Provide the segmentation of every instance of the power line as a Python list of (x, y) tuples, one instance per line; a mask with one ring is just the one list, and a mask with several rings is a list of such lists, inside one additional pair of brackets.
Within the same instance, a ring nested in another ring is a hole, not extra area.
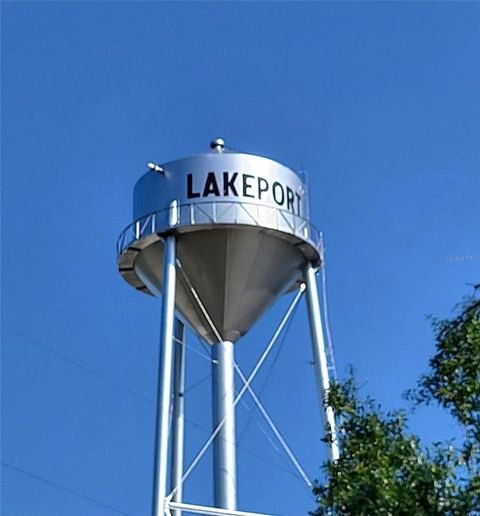
[[(258, 397), (261, 398), (265, 389), (269, 379), (278, 360), (283, 347), (294, 319), (298, 306), (299, 305), (295, 305), (295, 307), (290, 318), (287, 323), (283, 336), (279, 343), (272, 361), (265, 374), (264, 382), (261, 387), (257, 392)], [(250, 412), (238, 439), (240, 441), (244, 436), (247, 430), (249, 424), (253, 416), (257, 417), (256, 410), (256, 406), (255, 403), (253, 408), (246, 407)], [(279, 451), (278, 447), (274, 447), (275, 451)]]
[[(86, 366), (46, 345), (19, 333), (14, 333), (24, 341), (54, 355), (88, 373), (114, 385), (130, 394), (140, 398), (144, 401), (153, 406), (155, 405), (155, 401), (143, 395), (136, 392), (120, 383), (113, 380), (107, 376), (87, 366)], [(281, 471), (287, 473), (295, 478), (301, 478), (291, 471), (275, 463), (244, 446), (238, 446), (238, 448), (254, 457), (267, 463)], [(205, 382), (211, 377), (209, 374), (189, 386), (185, 389), (185, 393), (189, 392)], [(190, 419), (186, 418), (189, 423), (198, 428), (209, 432), (212, 430), (197, 423)], [(198, 353), (203, 357), (211, 362), (211, 358), (198, 351), (192, 346), (186, 346), (188, 350)], [(35, 478), (36, 476), (6, 463), (4, 463), (5, 466), (10, 467)], [(266, 430), (257, 422), (261, 430), (266, 434)]]
[(184, 389), (184, 394), (194, 389), (202, 384), (207, 380), (211, 378), (211, 375), (209, 374), (205, 376)]
[(235, 369), (240, 376), (242, 381), (252, 397), (270, 427), (282, 446), (295, 467), (310, 490), (312, 488), (313, 484), (308, 477), (305, 472), (276, 426), (257, 396), (250, 386), (250, 383), (239, 368), (237, 363), (234, 362)]
[(196, 334), (197, 339), (198, 341), (204, 349), (206, 353), (210, 356), (211, 352), (211, 347), (210, 345), (210, 350), (207, 344)]
[(6, 467), (11, 469), (31, 478), (49, 485), (90, 502), (107, 509), (118, 514), (126, 516), (132, 516), (131, 514), (120, 510), (110, 505), (93, 498), (56, 483), (39, 475), (33, 473), (3, 461), (2, 460), (1, 464)]
[[(52, 348), (29, 337), (27, 337), (19, 333), (15, 333), (15, 335), (24, 341), (32, 345), (38, 346), (39, 348), (52, 354), (88, 373), (116, 386), (129, 394), (141, 399), (151, 405), (155, 405), (155, 401), (151, 398), (135, 391), (121, 383), (116, 381), (109, 377), (75, 360), (64, 354), (59, 352)], [(185, 392), (192, 390), (208, 379), (210, 377), (208, 376), (194, 383), (186, 388)], [(207, 356), (197, 350), (192, 346), (187, 345), (186, 348), (198, 354), (207, 360), (211, 361), (210, 357)]]
[(149, 403), (154, 405), (154, 401), (149, 397), (135, 391), (121, 383), (116, 381), (105, 375), (91, 368), (48, 346), (29, 337), (27, 337), (17, 332), (15, 335), (24, 341), (36, 346), (52, 354), (90, 374), (110, 383), (113, 384), (132, 395)]
[[(152, 406), (156, 403), (153, 400), (126, 387), (122, 384), (111, 379), (105, 375), (67, 356), (44, 344), (23, 335), (17, 332), (16, 335), (29, 344), (33, 344), (46, 351), (77, 367), (82, 370), (113, 384), (132, 395), (142, 399)], [(2, 462), (2, 464), (24, 474), (70, 493), (106, 507), (121, 514), (126, 514), (99, 501), (88, 497), (57, 484), (44, 478), (6, 463)], [(292, 473), (276, 464), (244, 447), (236, 446), (239, 448), (282, 471), (286, 472), (297, 478), (304, 478), (304, 473), (301, 469), (301, 476)], [(293, 304), (292, 310), (288, 322), (288, 326), (279, 346), (283, 346), (286, 336), (290, 327), (297, 308), (297, 302), (300, 296), (300, 291), (296, 299)], [(211, 376), (208, 375), (188, 387), (185, 392), (193, 389), (207, 380)], [(276, 452), (278, 450), (269, 438), (266, 431), (257, 419), (257, 424), (265, 435)], [(207, 360), (211, 361), (211, 358), (197, 350), (191, 346), (185, 346), (190, 350), (200, 355)], [(250, 417), (254, 415), (256, 420), (258, 416), (255, 412), (255, 408), (250, 409), (243, 399), (241, 400), (250, 413)], [(272, 369), (279, 356), (280, 350), (278, 350), (272, 364)], [(255, 401), (258, 407), (259, 403), (258, 397)], [(286, 442), (281, 445), (286, 447)], [(266, 384), (262, 385), (262, 391)], [(264, 413), (263, 407), (259, 407)], [(245, 429), (248, 424), (249, 421), (246, 422)], [(268, 375), (272, 372), (270, 368)], [(270, 420), (269, 424), (274, 426)], [(199, 339), (200, 343), (205, 344)]]
[[(278, 470), (291, 476), (297, 479), (301, 479), (300, 475), (290, 469), (278, 464), (267, 458), (255, 452), (250, 449), (236, 443), (236, 448), (270, 465)], [(210, 434), (211, 429), (199, 424), (196, 422), (188, 418), (184, 418), (188, 423)]]
[[(279, 336), (292, 313), (293, 310), (303, 294), (306, 287), (302, 286), (297, 293), (289, 308), (283, 318), (247, 380), (242, 374), (232, 357), (233, 363), (235, 368), (240, 375), (244, 384), (239, 393), (237, 394), (233, 403), (233, 408), (236, 407), (246, 390), (248, 390), (260, 408), (260, 403), (258, 399), (255, 399), (254, 393), (250, 386), (250, 384), (257, 374)], [(168, 496), (166, 500), (170, 501), (178, 489), (185, 481), (211, 445), (225, 423), (227, 417), (224, 417), (218, 424), (183, 475), (180, 481), (180, 484), (175, 487)], [(192, 285), (191, 289), (199, 306), (202, 310), (213, 331), (217, 338), (221, 338), (219, 333), (195, 290)], [(273, 423), (266, 418), (270, 426), (274, 426)], [(184, 274), (187, 281), (188, 277)]]

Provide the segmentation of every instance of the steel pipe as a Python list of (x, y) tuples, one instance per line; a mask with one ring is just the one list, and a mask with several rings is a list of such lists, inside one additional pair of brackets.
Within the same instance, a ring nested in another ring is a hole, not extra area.
[(320, 405), (320, 410), (324, 427), (329, 426), (332, 436), (332, 441), (329, 445), (329, 454), (332, 461), (338, 460), (339, 456), (339, 448), (336, 433), (336, 428), (334, 414), (332, 407), (326, 404), (326, 398), (330, 385), (328, 369), (322, 325), (321, 315), (316, 277), (316, 272), (313, 266), (309, 265), (305, 271), (307, 303), (312, 343), (312, 350), (314, 362), (316, 380)]
[(171, 404), (173, 348), (173, 337), (175, 314), (176, 258), (176, 244), (174, 235), (165, 237), (164, 250), (162, 294), (161, 329), (158, 378), (157, 407), (155, 437), (155, 455), (152, 516), (163, 516), (167, 484), (167, 463), (170, 408)]
[(236, 510), (237, 504), (236, 457), (235, 417), (234, 360), (234, 343), (225, 340), (212, 346), (213, 369), (212, 373), (213, 383), (213, 422), (214, 430), (225, 419), (224, 423), (214, 441), (214, 498), (216, 507), (231, 510)]

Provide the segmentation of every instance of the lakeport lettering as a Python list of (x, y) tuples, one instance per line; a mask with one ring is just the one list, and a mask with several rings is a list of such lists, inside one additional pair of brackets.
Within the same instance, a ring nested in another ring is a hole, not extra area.
[(206, 176), (199, 180), (193, 177), (193, 174), (187, 174), (187, 199), (227, 196), (232, 196), (256, 199), (265, 201), (270, 197), (278, 206), (288, 210), (296, 215), (300, 215), (301, 201), (301, 196), (291, 188), (278, 181), (270, 182), (266, 179), (262, 177), (244, 173), (236, 172), (225, 172), (217, 175), (213, 172), (208, 172)]

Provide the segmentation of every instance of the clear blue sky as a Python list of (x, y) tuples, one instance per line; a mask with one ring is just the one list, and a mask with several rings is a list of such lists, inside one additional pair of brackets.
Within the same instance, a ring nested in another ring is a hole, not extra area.
[[(338, 369), (354, 365), (363, 393), (375, 396), (388, 410), (404, 405), (400, 396), (426, 368), (434, 345), (426, 314), (445, 316), (480, 277), (479, 211), (480, 119), (479, 3), (470, 2), (296, 3), (2, 2), (2, 343), (3, 422), (2, 427), (2, 515), (7, 516), (79, 516), (148, 515), (150, 504), (160, 303), (131, 289), (116, 272), (115, 240), (131, 219), (133, 186), (150, 160), (161, 162), (205, 150), (212, 137), (223, 136), (232, 147), (268, 156), (309, 172), (312, 220), (324, 231), (327, 245), (329, 305)], [(305, 312), (303, 301), (273, 369), (271, 360), (254, 386), (310, 477), (319, 478), (323, 452)], [(239, 498), (241, 508), (297, 516), (314, 508), (313, 500), (257, 414), (248, 419), (253, 407), (240, 405)], [(192, 350), (188, 355), (187, 385), (204, 382), (188, 391), (187, 463), (210, 433), (209, 362)], [(237, 346), (240, 365), (249, 372), (290, 299), (282, 299)], [(413, 414), (410, 425), (427, 443), (457, 433), (450, 419), (434, 408)], [(211, 503), (210, 460), (208, 456), (186, 484), (186, 497), (190, 502)], [(203, 349), (191, 334), (189, 344), (202, 354)]]

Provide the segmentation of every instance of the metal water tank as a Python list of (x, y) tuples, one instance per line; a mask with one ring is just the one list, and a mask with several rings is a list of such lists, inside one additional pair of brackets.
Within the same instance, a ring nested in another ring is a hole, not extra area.
[(307, 264), (321, 265), (321, 235), (309, 221), (309, 205), (306, 185), (299, 175), (288, 167), (268, 158), (227, 149), (221, 139), (213, 140), (208, 152), (158, 165), (149, 164), (150, 169), (135, 185), (133, 222), (120, 235), (117, 246), (119, 271), (127, 282), (139, 290), (157, 296), (162, 289), (163, 237), (172, 233), (176, 235), (177, 257), (176, 310), (197, 334), (211, 344), (221, 341), (237, 341), (279, 296), (295, 287), (301, 281)]

